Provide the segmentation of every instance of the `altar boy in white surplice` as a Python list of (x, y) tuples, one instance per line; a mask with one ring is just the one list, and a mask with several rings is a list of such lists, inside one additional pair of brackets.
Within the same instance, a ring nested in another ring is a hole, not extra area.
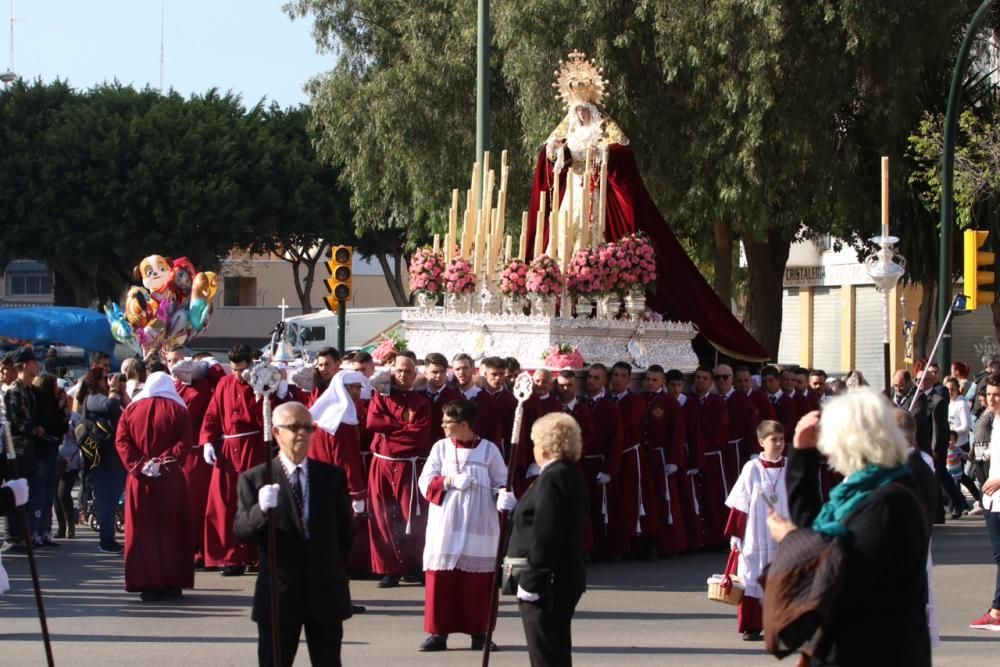
[(734, 558), (737, 562), (736, 574), (742, 579), (746, 590), (738, 608), (738, 631), (743, 633), (743, 640), (753, 641), (762, 639), (763, 623), (762, 605), (763, 591), (758, 579), (764, 568), (775, 556), (778, 546), (770, 534), (766, 521), (770, 504), (782, 517), (789, 514), (785, 479), (784, 430), (780, 422), (765, 419), (758, 426), (757, 435), (762, 451), (759, 456), (745, 464), (725, 503), (731, 510), (724, 533), (730, 537)]

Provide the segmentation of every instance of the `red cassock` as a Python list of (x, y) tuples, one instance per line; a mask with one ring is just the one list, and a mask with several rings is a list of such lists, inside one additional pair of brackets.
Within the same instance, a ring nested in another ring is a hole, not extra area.
[[(237, 484), (241, 473), (263, 462), (268, 458), (263, 432), (263, 403), (257, 400), (251, 387), (232, 374), (219, 381), (203, 420), (199, 442), (214, 444), (217, 460), (213, 467), (205, 518), (205, 566), (210, 567), (251, 564), (257, 560), (257, 554), (255, 545), (239, 543), (233, 532), (233, 523), (237, 508)], [(272, 408), (289, 399), (278, 399), (273, 393), (270, 397)]]
[[(732, 356), (763, 362), (770, 354), (752, 337), (710, 286), (689, 257), (654, 204), (643, 183), (631, 147), (611, 143), (608, 147), (607, 202), (607, 240), (615, 241), (626, 235), (639, 231), (647, 233), (655, 249), (658, 275), (663, 279), (669, 276), (670, 282), (683, 288), (660, 289), (649, 295), (647, 303), (655, 310), (666, 314), (670, 319), (694, 322), (699, 330), (720, 350)], [(533, 250), (537, 213), (542, 192), (548, 192), (547, 207), (551, 207), (553, 169), (543, 146), (538, 158), (529, 209), (527, 234), (529, 259)], [(546, 210), (543, 242), (548, 242), (548, 210)], [(560, 176), (559, 194), (565, 194), (565, 171)]]
[[(125, 493), (126, 530), (125, 543), (125, 590), (134, 592), (157, 588), (192, 588), (194, 583), (193, 544), (188, 512), (186, 481), (182, 470), (181, 459), (192, 444), (191, 422), (187, 409), (170, 399), (155, 397), (134, 402), (128, 406), (120, 420), (116, 436), (116, 448), (128, 474)], [(174, 459), (162, 465), (160, 477), (148, 477), (140, 473), (143, 467), (152, 458)]]
[(685, 425), (686, 476), (680, 480), (680, 500), (687, 532), (687, 543), (690, 550), (700, 549), (703, 545), (703, 530), (702, 507), (704, 500), (703, 476), (699, 474), (689, 474), (694, 471), (701, 471), (705, 469), (704, 447), (702, 442), (698, 409), (692, 395), (682, 394), (676, 399), (681, 407)]
[(371, 509), (371, 566), (375, 574), (399, 576), (422, 572), (422, 556), (426, 526), (427, 506), (417, 487), (417, 480), (433, 443), (429, 440), (431, 404), (426, 397), (415, 392), (393, 389), (389, 396), (375, 392), (368, 408), (367, 419), (368, 430), (374, 434), (369, 479), (369, 493)]
[[(183, 470), (187, 483), (187, 494), (189, 509), (189, 522), (193, 533), (194, 555), (195, 559), (203, 559), (204, 527), (205, 514), (213, 467), (204, 460), (202, 443), (198, 441), (184, 453), (181, 459)], [(200, 434), (204, 417), (212, 398), (215, 384), (208, 378), (196, 379), (189, 385), (175, 379), (175, 389), (187, 405), (193, 434)]]
[(775, 419), (781, 423), (783, 427), (786, 440), (790, 440), (794, 433), (799, 418), (798, 409), (793, 399), (779, 390), (778, 393), (769, 397), (771, 403), (775, 414)]
[[(433, 392), (430, 388), (426, 388), (422, 393), (426, 396), (431, 403), (430, 420), (430, 429), (429, 442), (433, 444), (444, 438), (442, 421), (443, 417), (443, 409), (445, 405), (453, 401), (460, 400), (464, 400), (464, 395), (459, 391), (445, 384), (437, 393)], [(483, 417), (481, 412), (477, 414), (477, 426), (479, 423), (479, 419)], [(485, 437), (480, 434), (480, 437)]]
[(725, 397), (728, 416), (728, 440), (725, 458), (726, 476), (731, 485), (737, 479), (745, 463), (750, 460), (751, 455), (758, 453), (760, 449), (756, 434), (756, 430), (758, 423), (753, 406), (746, 394), (733, 388)]
[(767, 420), (776, 420), (775, 412), (766, 392), (759, 389), (751, 389), (748, 395), (748, 397), (754, 409), (756, 420), (758, 424), (762, 421)]
[[(581, 429), (582, 451), (583, 455), (593, 450), (593, 435), (594, 431), (592, 409), (587, 403), (575, 398), (572, 404), (564, 404), (562, 409), (566, 413), (571, 415), (577, 423)], [(585, 529), (582, 547), (585, 553), (590, 553), (593, 547), (595, 526), (590, 522), (589, 517)], [(583, 456), (582, 455), (578, 465), (585, 480), (587, 479)]]
[(329, 387), (330, 381), (321, 381), (317, 374), (313, 387), (307, 396), (305, 403), (306, 407), (311, 407), (325, 391)]
[(497, 434), (500, 439), (492, 441), (500, 448), (506, 462), (509, 458), (509, 453), (514, 417), (517, 405), (517, 400), (512, 393), (503, 388), (494, 394), (487, 386), (482, 392), (492, 398), (493, 404), (492, 408), (494, 413), (497, 427)]
[(513, 485), (516, 497), (520, 498), (533, 481), (534, 477), (529, 478), (525, 475), (530, 464), (534, 463), (533, 444), (530, 438), (531, 428), (535, 421), (546, 415), (562, 410), (562, 404), (554, 395), (546, 394), (543, 398), (534, 393), (530, 398), (526, 400), (523, 408), (521, 432), (513, 466)]
[[(796, 426), (799, 419), (813, 409), (812, 402), (806, 392), (795, 390), (793, 398), (795, 403), (797, 413)], [(794, 434), (794, 428), (792, 432)]]
[(322, 428), (317, 428), (312, 437), (308, 454), (309, 458), (343, 468), (346, 472), (349, 492), (352, 500), (364, 499), (367, 494), (367, 479), (362, 459), (358, 425), (341, 423), (338, 427), (336, 433), (332, 434)]
[(660, 525), (657, 535), (657, 550), (662, 555), (674, 555), (687, 550), (687, 539), (685, 515), (680, 500), (680, 482), (686, 481), (686, 458), (684, 450), (685, 432), (685, 421), (681, 406), (673, 396), (662, 392), (646, 394), (646, 417), (643, 437), (649, 459)]
[[(590, 517), (594, 535), (593, 553), (597, 558), (614, 559), (624, 555), (624, 537), (621, 515), (619, 485), (623, 438), (622, 417), (617, 403), (605, 392), (599, 399), (591, 403), (593, 431), (588, 450), (586, 442), (582, 460), (584, 475), (589, 487), (591, 507)], [(611, 476), (611, 480), (605, 485), (598, 484), (597, 475), (602, 472)]]
[(646, 408), (644, 397), (627, 390), (622, 394), (614, 397), (621, 413), (623, 430), (623, 445), (619, 480), (620, 502), (626, 550), (630, 549), (629, 539), (640, 536), (652, 537), (657, 535), (660, 521), (648, 449), (645, 445), (644, 429)]
[[(742, 633), (747, 631), (758, 632), (763, 631), (763, 611), (760, 599), (744, 595), (738, 606), (737, 621), (737, 631)], [(724, 531), (725, 537), (735, 537), (744, 540), (748, 519), (747, 514), (735, 508), (730, 508), (730, 513)], [(736, 568), (727, 565), (727, 574), (735, 574)], [(730, 555), (730, 562), (734, 558)]]
[[(501, 426), (496, 412), (494, 396), (480, 388), (471, 399), (477, 405), (477, 417), (474, 432), (481, 438), (497, 444), (500, 438)], [(437, 441), (432, 439), (432, 443)]]
[[(348, 569), (354, 572), (365, 573), (370, 572), (371, 565), (370, 546), (371, 534), (370, 527), (371, 521), (370, 516), (367, 512), (356, 517), (356, 536), (348, 560)], [(363, 469), (367, 488), (367, 481), (370, 473), (371, 453), (371, 434), (367, 428), (367, 412), (370, 401), (361, 399), (354, 402), (359, 423), (358, 428)]]
[(704, 483), (704, 500), (702, 508), (704, 544), (710, 546), (724, 542), (722, 533), (728, 513), (724, 504), (730, 489), (736, 478), (729, 478), (724, 464), (728, 432), (728, 416), (725, 399), (716, 394), (709, 393), (702, 397), (692, 396), (691, 400), (697, 405), (700, 429), (705, 456), (705, 467), (701, 470)]

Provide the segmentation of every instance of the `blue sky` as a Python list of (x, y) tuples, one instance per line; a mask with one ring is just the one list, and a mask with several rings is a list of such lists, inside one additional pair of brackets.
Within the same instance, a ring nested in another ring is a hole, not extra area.
[[(214, 87), (239, 93), (248, 106), (263, 98), (288, 106), (309, 101), (302, 87), (310, 77), (333, 68), (335, 58), (332, 54), (318, 55), (311, 34), (312, 18), (291, 20), (280, 10), (284, 0), (165, 0), (164, 43), (164, 88), (173, 88), (185, 96)], [(147, 84), (159, 87), (160, 71), (161, 0), (15, 0), (14, 72), (27, 79), (42, 78), (46, 83), (60, 77), (81, 90), (114, 79), (140, 88)], [(0, 0), (0, 72), (8, 69), (10, 38), (10, 0)]]

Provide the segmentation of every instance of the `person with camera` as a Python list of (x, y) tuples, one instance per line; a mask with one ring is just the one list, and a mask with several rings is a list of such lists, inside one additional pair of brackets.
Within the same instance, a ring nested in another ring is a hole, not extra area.
[[(9, 385), (3, 396), (5, 417), (9, 425), (13, 447), (16, 455), (17, 471), (29, 481), (29, 485), (34, 485), (35, 458), (38, 439), (45, 435), (45, 429), (38, 423), (37, 408), (37, 392), (32, 383), (39, 372), (39, 364), (30, 347), (23, 347), (11, 353), (10, 360), (18, 375)], [(3, 551), (21, 552), (25, 550), (25, 539), (31, 539), (31, 535), (24, 535), (20, 520), (11, 512), (8, 516)]]

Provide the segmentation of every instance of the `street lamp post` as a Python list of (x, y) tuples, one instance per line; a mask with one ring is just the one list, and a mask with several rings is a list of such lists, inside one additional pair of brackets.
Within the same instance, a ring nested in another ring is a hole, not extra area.
[(883, 296), (883, 345), (884, 387), (889, 393), (890, 385), (890, 362), (889, 313), (890, 293), (904, 274), (906, 261), (893, 247), (900, 241), (897, 237), (884, 234), (870, 239), (873, 244), (879, 246), (879, 250), (868, 256), (864, 262), (867, 273), (874, 283), (876, 288)]

